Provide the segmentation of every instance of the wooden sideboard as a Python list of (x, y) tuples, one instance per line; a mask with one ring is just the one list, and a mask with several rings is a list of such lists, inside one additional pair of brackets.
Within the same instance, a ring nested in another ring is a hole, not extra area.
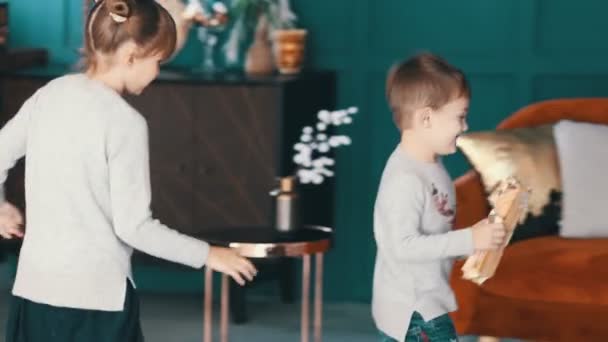
[[(196, 235), (209, 229), (243, 226), (268, 225), (272, 222), (272, 199), (268, 193), (275, 185), (276, 177), (293, 173), (292, 147), (299, 138), (302, 126), (315, 124), (318, 110), (335, 108), (335, 77), (333, 72), (310, 72), (295, 76), (248, 77), (241, 74), (221, 74), (204, 76), (176, 70), (163, 70), (157, 79), (139, 96), (130, 96), (126, 99), (147, 118), (150, 132), (150, 160), (152, 191), (152, 209), (154, 216), (169, 226), (187, 234)], [(59, 66), (49, 66), (43, 68), (20, 70), (0, 74), (2, 83), (0, 125), (4, 124), (33, 92), (53, 78), (69, 73), (69, 69)], [(331, 180), (319, 186), (302, 186), (302, 216), (306, 223), (332, 225), (333, 184)], [(11, 174), (7, 192), (8, 197), (24, 208), (22, 168), (16, 168)]]

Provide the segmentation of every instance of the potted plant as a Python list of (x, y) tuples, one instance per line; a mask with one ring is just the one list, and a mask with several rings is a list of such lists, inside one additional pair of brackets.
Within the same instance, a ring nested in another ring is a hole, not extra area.
[[(268, 59), (275, 59), (270, 65), (275, 65), (283, 73), (295, 73), (300, 71), (303, 60), (306, 34), (306, 30), (296, 28), (296, 16), (291, 9), (288, 0), (235, 0), (230, 9), (232, 24), (232, 30), (225, 47), (226, 58), (228, 63), (237, 64), (240, 57), (240, 47), (248, 43), (251, 33), (255, 31), (254, 40), (248, 49), (247, 56), (250, 65), (256, 65), (256, 62), (268, 65)], [(262, 70), (270, 73), (273, 70)]]
[(274, 224), (276, 229), (281, 232), (290, 232), (296, 230), (300, 226), (299, 217), (299, 198), (297, 184), (309, 184), (318, 185), (323, 183), (325, 179), (334, 176), (333, 167), (335, 163), (329, 152), (333, 149), (351, 144), (351, 139), (347, 135), (331, 134), (331, 128), (343, 125), (350, 125), (353, 121), (353, 115), (359, 111), (357, 107), (331, 111), (321, 110), (317, 113), (318, 122), (313, 126), (306, 126), (302, 128), (300, 139), (293, 147), (294, 154), (292, 160), (296, 167), (292, 174), (278, 179), (278, 188), (269, 193), (275, 198), (275, 211)]

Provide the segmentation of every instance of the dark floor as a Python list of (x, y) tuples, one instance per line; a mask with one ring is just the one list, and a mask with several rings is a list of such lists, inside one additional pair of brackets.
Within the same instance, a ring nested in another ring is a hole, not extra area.
[[(202, 297), (198, 295), (179, 295), (140, 293), (142, 323), (147, 342), (202, 342)], [(300, 327), (300, 307), (296, 304), (281, 304), (278, 299), (268, 298), (248, 298), (248, 305), (251, 315), (251, 320), (245, 325), (230, 325), (230, 341), (260, 342), (265, 341), (299, 341)], [(330, 303), (325, 305), (323, 315), (323, 342), (360, 342), (379, 341), (370, 316), (369, 305), (357, 303)], [(9, 281), (5, 265), (0, 265), (0, 336), (4, 336), (4, 323), (6, 319)], [(461, 341), (471, 342), (477, 340), (471, 337), (463, 337)], [(215, 324), (214, 340), (218, 340), (217, 324)]]

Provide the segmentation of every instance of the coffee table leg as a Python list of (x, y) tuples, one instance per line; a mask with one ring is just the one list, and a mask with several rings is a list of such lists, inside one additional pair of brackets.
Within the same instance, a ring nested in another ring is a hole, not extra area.
[(205, 267), (205, 279), (204, 302), (204, 321), (203, 342), (212, 342), (212, 301), (213, 279), (213, 271), (210, 267)]
[(220, 338), (221, 342), (228, 342), (228, 331), (229, 309), (228, 311), (229, 305), (229, 283), (230, 279), (226, 274), (222, 274), (221, 295), (221, 311), (220, 334)]
[(316, 264), (315, 267), (315, 276), (314, 309), (314, 342), (321, 342), (322, 320), (323, 293), (323, 253), (317, 253), (315, 257)]
[(310, 283), (311, 256), (307, 254), (303, 256), (302, 281), (302, 287), (301, 310), (301, 342), (309, 342), (309, 323)]

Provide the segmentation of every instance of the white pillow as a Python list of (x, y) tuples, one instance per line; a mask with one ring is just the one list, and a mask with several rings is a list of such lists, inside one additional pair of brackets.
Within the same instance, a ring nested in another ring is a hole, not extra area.
[(560, 235), (564, 237), (579, 238), (608, 237), (608, 126), (604, 125), (564, 120), (555, 125), (554, 132), (561, 172), (562, 188), (562, 219), (560, 223)]

